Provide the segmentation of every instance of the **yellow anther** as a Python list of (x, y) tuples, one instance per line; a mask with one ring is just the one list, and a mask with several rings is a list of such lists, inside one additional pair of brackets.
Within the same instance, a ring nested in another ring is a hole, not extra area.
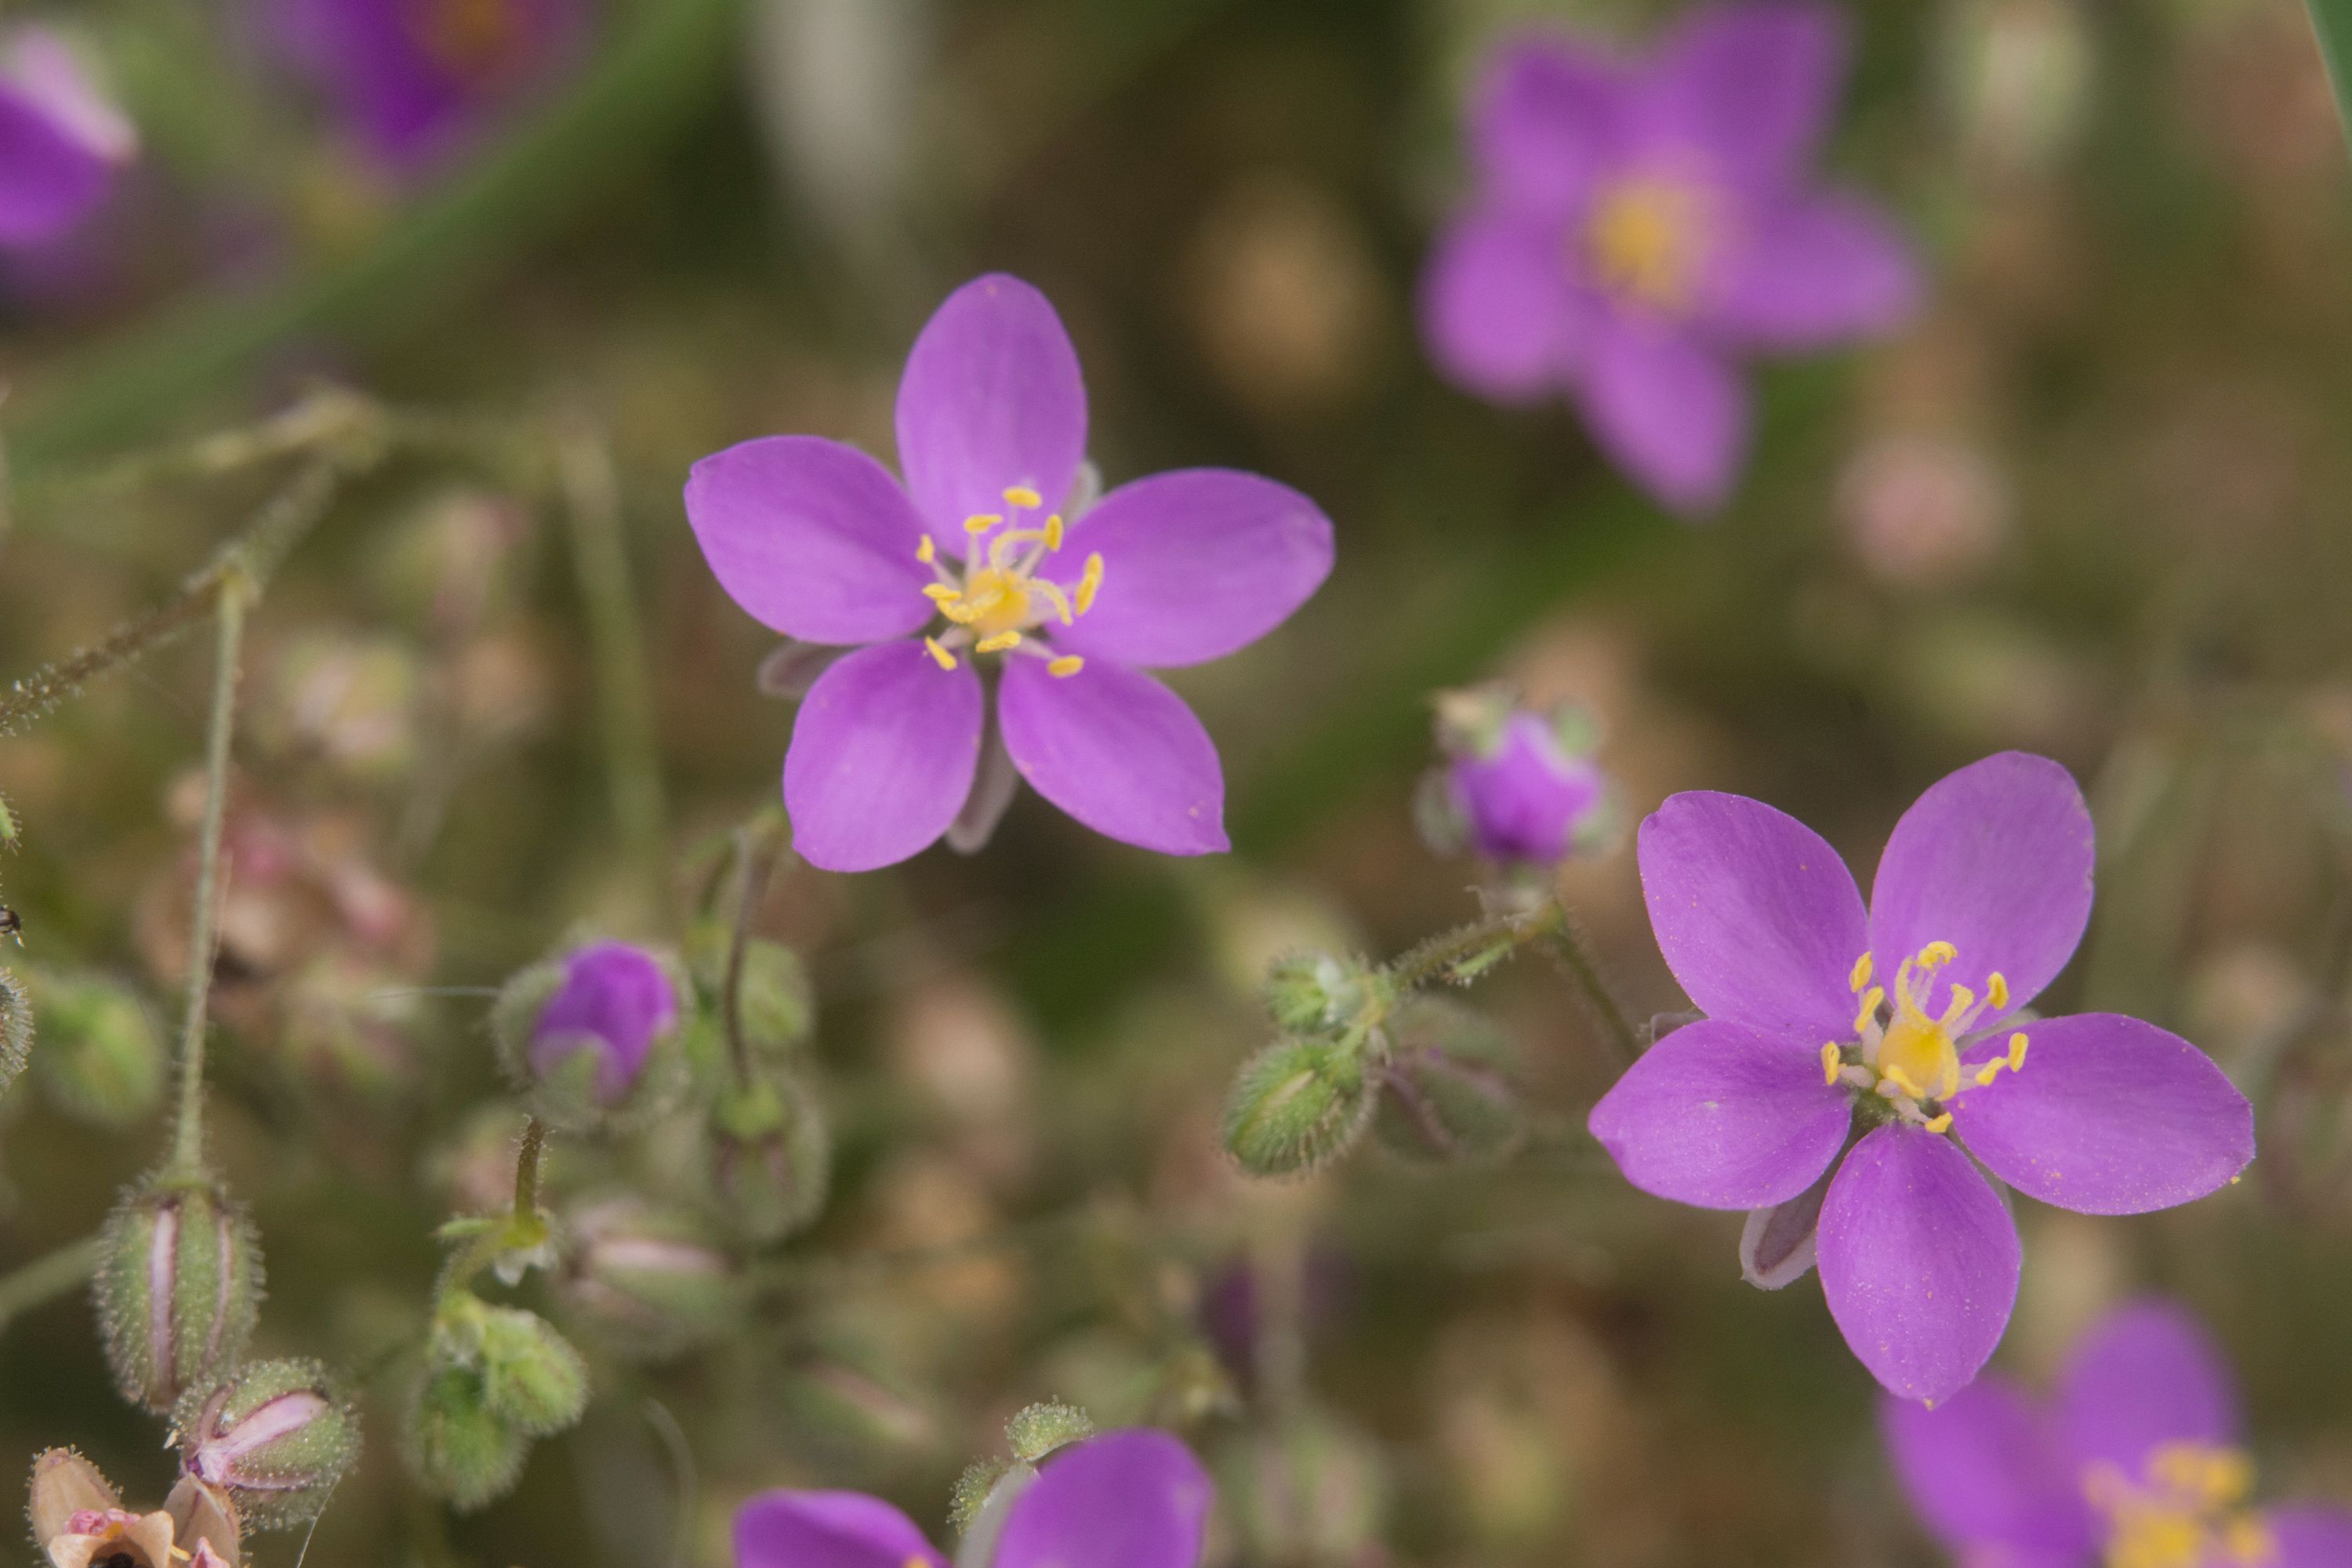
[(1973, 1081), (1979, 1087), (1989, 1087), (1995, 1079), (2001, 1069), (2008, 1065), (2006, 1058), (1993, 1058), (1973, 1074)]
[(2003, 974), (1999, 972), (1993, 972), (1987, 976), (1987, 1004), (1995, 1012), (2005, 1011), (2009, 1005), (2011, 994), (2009, 984)]
[(1849, 978), (1849, 989), (1859, 995), (1869, 984), (1874, 973), (1874, 956), (1866, 950), (1853, 964)]
[(1051, 659), (1047, 667), (1049, 674), (1057, 678), (1066, 678), (1076, 675), (1084, 668), (1085, 660), (1081, 656), (1066, 655)]
[(1934, 941), (1923, 947), (1918, 953), (1916, 961), (1921, 967), (1932, 969), (1950, 963), (1957, 956), (1957, 947), (1948, 942)]
[(919, 592), (938, 603), (944, 604), (960, 600), (962, 596), (961, 591), (953, 585), (946, 584), (931, 584), (924, 586)]
[(1821, 1052), (1821, 1058), (1824, 1069), (1825, 1084), (1833, 1086), (1839, 1078), (1842, 1063), (1840, 1048), (1835, 1042), (1823, 1044)]
[(1034, 489), (1025, 486), (1009, 487), (1001, 493), (1008, 504), (1017, 508), (1034, 509), (1043, 505), (1043, 497)]
[(1004, 651), (1020, 646), (1024, 639), (1020, 631), (1007, 630), (982, 639), (975, 646), (975, 652), (985, 654)]
[(982, 534), (1004, 521), (1001, 514), (975, 514), (966, 519), (962, 526), (967, 534), (976, 536)]
[(2012, 1071), (2021, 1070), (2025, 1061), (2028, 1045), (2028, 1037), (2022, 1032), (2013, 1033), (2008, 1043), (2007, 1062)]
[(1885, 988), (1873, 986), (1863, 995), (1853, 1026), (1854, 1033), (1861, 1034), (1874, 1021), (1880, 1006), (1885, 999)]
[(928, 564), (934, 563), (937, 555), (936, 544), (931, 536), (927, 533), (922, 536), (916, 553), (919, 562)]
[(1088, 554), (1082, 576), (1075, 594), (1076, 613), (1082, 616), (1089, 611), (1100, 588), (1105, 570), (1103, 558), (1099, 552)]
[(1943, 1133), (1949, 1129), (1953, 1119), (1951, 1113), (1947, 1111), (1925, 1121), (1922, 1125), (1925, 1131), (1934, 1133)]
[(1974, 993), (1963, 984), (1954, 981), (1950, 988), (1950, 997), (1946, 1013), (1941, 1022), (1948, 1030), (1954, 1026), (1974, 1007), (1976, 1000)]
[(1030, 590), (1045, 597), (1053, 605), (1059, 618), (1065, 626), (1074, 623), (1074, 616), (1070, 602), (1058, 585), (1043, 578), (1030, 579), (1027, 585)]
[(1046, 519), (1043, 530), (1045, 542), (1048, 552), (1057, 552), (1061, 547), (1065, 534), (1065, 521), (1059, 514), (1052, 514)]
[(957, 659), (937, 638), (925, 637), (925, 647), (931, 658), (941, 669), (951, 671), (957, 668)]

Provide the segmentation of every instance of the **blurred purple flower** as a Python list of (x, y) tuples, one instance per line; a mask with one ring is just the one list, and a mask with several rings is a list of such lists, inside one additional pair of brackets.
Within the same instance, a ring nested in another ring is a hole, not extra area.
[(1929, 788), (1898, 822), (1881, 858), (1868, 911), (1834, 849), (1795, 819), (1747, 797), (1703, 792), (1675, 795), (1641, 826), (1637, 852), (1652, 926), (1671, 970), (1705, 1017), (1661, 1039), (1592, 1110), (1589, 1126), (1633, 1184), (1656, 1195), (1708, 1208), (1818, 1212), (1814, 1240), (1825, 1299), (1851, 1348), (1885, 1386), (1905, 1398), (1940, 1401), (1969, 1383), (2001, 1338), (2014, 1301), (2021, 1258), (2015, 1225), (1983, 1170), (2032, 1197), (2077, 1212), (2121, 1215), (2173, 1207), (2226, 1184), (2253, 1156), (2252, 1110), (2218, 1067), (2184, 1038), (2116, 1014), (2033, 1019), (2021, 1011), (2060, 973), (2080, 941), (2092, 903), (2093, 826), (2080, 792), (2064, 769), (2044, 758), (2008, 752), (1965, 767)]
[(1608, 781), (1591, 755), (1594, 729), (1585, 713), (1570, 705), (1546, 715), (1518, 708), (1508, 692), (1493, 687), (1445, 693), (1439, 699), (1438, 740), (1449, 760), (1431, 784), (1423, 824), (1439, 847), (1467, 849), (1496, 865), (1548, 867), (1604, 838), (1613, 812)]
[(676, 988), (663, 962), (645, 950), (617, 942), (599, 942), (577, 949), (565, 958), (563, 981), (541, 1009), (532, 1030), (529, 1058), (533, 1072), (545, 1079), (578, 1052), (592, 1051), (597, 1054), (596, 1096), (609, 1107), (626, 1099), (642, 1073), (656, 1041), (677, 1024), (679, 1010)]
[(1853, 195), (1814, 184), (1808, 165), (1828, 123), (1844, 61), (1840, 17), (1825, 5), (1761, 0), (1696, 11), (1638, 68), (1574, 37), (1525, 36), (1498, 48), (1469, 110), (1478, 194), (1442, 238), (1422, 280), (1423, 333), (1441, 371), (1465, 389), (1496, 401), (1520, 404), (1563, 391), (1578, 403), (1601, 449), (1668, 506), (1688, 514), (1711, 510), (1727, 496), (1746, 441), (1749, 408), (1732, 362), (1749, 353), (1807, 351), (1894, 328), (1914, 310), (1919, 284), (1905, 242), (1877, 210)]
[(317, 81), (334, 109), (373, 155), (398, 173), (416, 174), (442, 161), (480, 135), (489, 122), (577, 52), (587, 21), (587, 0), (271, 0), (270, 27), (283, 54)]
[(1965, 1563), (2042, 1568), (2340, 1568), (2352, 1563), (2352, 1511), (2309, 1506), (2259, 1510), (2247, 1507), (2253, 1480), (2233, 1388), (2218, 1350), (2193, 1319), (2168, 1304), (2146, 1300), (2112, 1312), (2078, 1347), (2048, 1405), (1998, 1374), (1990, 1374), (1936, 1409), (1889, 1398), (1882, 1406), (1882, 1428), (1900, 1481), (1927, 1528)]
[[(1198, 1568), (1212, 1486), (1201, 1465), (1179, 1440), (1155, 1429), (1129, 1429), (1092, 1437), (1053, 1455), (1008, 1510), (989, 1560), (990, 1568)], [(735, 1568), (947, 1568), (947, 1561), (900, 1510), (877, 1499), (856, 1493), (778, 1490), (759, 1495), (744, 1504), (735, 1516)]]
[(116, 174), (137, 153), (137, 133), (117, 108), (99, 91), (68, 45), (45, 28), (28, 26), (16, 28), (0, 46), (0, 248), (37, 247), (62, 235), (91, 215), (110, 194)]
[[(798, 713), (782, 779), (797, 850), (814, 866), (864, 871), (906, 859), (941, 837), (970, 848), (1010, 797), (1014, 769), (1052, 803), (1097, 832), (1156, 851), (1186, 856), (1224, 850), (1222, 770), (1213, 742), (1186, 704), (1139, 668), (1193, 665), (1230, 654), (1281, 625), (1324, 581), (1333, 560), (1331, 523), (1306, 496), (1259, 476), (1221, 469), (1176, 470), (1125, 485), (1081, 510), (1087, 404), (1074, 348), (1045, 297), (1016, 278), (990, 274), (947, 299), (915, 342), (899, 386), (896, 426), (904, 487), (873, 458), (842, 443), (809, 437), (772, 437), (742, 443), (698, 462), (685, 491), (686, 512), (719, 584), (757, 621), (806, 644), (858, 646), (815, 678)], [(1003, 654), (992, 733), (975, 655)]]

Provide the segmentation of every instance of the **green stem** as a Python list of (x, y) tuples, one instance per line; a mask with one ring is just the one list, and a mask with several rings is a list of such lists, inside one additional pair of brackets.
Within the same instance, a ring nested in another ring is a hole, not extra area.
[(513, 1215), (518, 1222), (535, 1223), (539, 1210), (540, 1171), (546, 1137), (546, 1129), (541, 1121), (534, 1117), (527, 1121), (518, 1158), (514, 1187)]
[(1556, 900), (1548, 900), (1533, 909), (1498, 914), (1428, 940), (1392, 963), (1386, 972), (1402, 992), (1442, 980), (1457, 984), (1466, 983), (1526, 944), (1557, 936), (1567, 928), (1565, 911)]
[(741, 989), (750, 934), (773, 865), (773, 835), (760, 822), (739, 826), (736, 833), (740, 886), (737, 910), (731, 931), (723, 984), (721, 1014), (734, 1079), (738, 1087), (749, 1090), (752, 1082), (752, 1064), (742, 1024)]
[(241, 579), (225, 579), (216, 597), (215, 668), (206, 749), (206, 790), (191, 931), (185, 1012), (181, 1041), (180, 1098), (171, 1165), (181, 1175), (194, 1176), (203, 1165), (202, 1110), (207, 1007), (215, 955), (221, 851), (240, 647), (249, 585)]
[(1641, 1036), (1603, 980), (1585, 943), (1563, 909), (1561, 920), (1546, 935), (1549, 946), (1567, 969), (1623, 1059), (1629, 1063), (1643, 1054)]
[(581, 426), (560, 439), (559, 471), (570, 528), (575, 569), (594, 655), (611, 800), (625, 847), (635, 865), (650, 872), (657, 861), (663, 833), (664, 805), (651, 684), (644, 655), (643, 636), (624, 538), (619, 488), (607, 445), (594, 430)]
[(18, 1315), (83, 1286), (93, 1275), (100, 1258), (99, 1239), (93, 1236), (68, 1244), (0, 1278), (0, 1330), (5, 1330)]

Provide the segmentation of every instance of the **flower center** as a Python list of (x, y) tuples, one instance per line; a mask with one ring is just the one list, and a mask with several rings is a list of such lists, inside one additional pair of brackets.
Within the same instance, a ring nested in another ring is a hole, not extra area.
[[(1017, 651), (1048, 658), (1048, 672), (1063, 679), (1079, 672), (1085, 661), (1076, 654), (1055, 657), (1033, 630), (1052, 618), (1067, 626), (1091, 609), (1103, 580), (1105, 563), (1099, 552), (1087, 555), (1079, 581), (1068, 588), (1038, 574), (1038, 569), (1063, 548), (1066, 525), (1058, 514), (1048, 514), (1037, 527), (1022, 527), (1020, 513), (1043, 510), (1042, 499), (1034, 489), (1016, 486), (1003, 492), (1009, 512), (975, 514), (962, 524), (971, 542), (961, 576), (953, 575), (940, 560), (935, 542), (926, 533), (916, 553), (938, 579), (922, 590), (950, 624), (940, 635), (924, 639), (929, 654), (944, 671), (957, 668), (957, 653), (968, 647), (974, 655)], [(993, 531), (983, 551), (980, 542)]]
[(2143, 1476), (2135, 1482), (2112, 1464), (2092, 1466), (2082, 1480), (2086, 1498), (2108, 1521), (2105, 1568), (2255, 1568), (2275, 1557), (2275, 1542), (2258, 1516), (2242, 1506), (2253, 1489), (2251, 1459), (2242, 1451), (2192, 1443), (2160, 1446), (2148, 1458)]
[(481, 80), (499, 75), (516, 60), (524, 42), (524, 26), (514, 0), (418, 0), (412, 16), (415, 37), (426, 53), (444, 68), (459, 76)]
[(1689, 182), (1654, 176), (1628, 179), (1603, 192), (1593, 203), (1580, 237), (1583, 263), (1602, 289), (1664, 310), (1678, 311), (1691, 304), (1711, 248), (1712, 220), (1705, 193)]
[[(1960, 1042), (1981, 1017), (2005, 1013), (2011, 1001), (2008, 982), (1998, 971), (1989, 974), (1984, 997), (1955, 981), (1943, 1013), (1930, 1016), (1926, 1006), (1938, 972), (1958, 957), (1953, 943), (1934, 941), (1901, 963), (1890, 998), (1885, 987), (1873, 984), (1874, 959), (1865, 951), (1850, 973), (1850, 988), (1860, 998), (1852, 1044), (1825, 1043), (1821, 1052), (1826, 1083), (1843, 1081), (1884, 1099), (1901, 1120), (1938, 1133), (1949, 1129), (1952, 1116), (1939, 1105), (1961, 1088)], [(2022, 1031), (2011, 1033), (2005, 1054), (1991, 1058), (1965, 1077), (1978, 1087), (1990, 1087), (2002, 1069), (2022, 1070), (2029, 1041)]]

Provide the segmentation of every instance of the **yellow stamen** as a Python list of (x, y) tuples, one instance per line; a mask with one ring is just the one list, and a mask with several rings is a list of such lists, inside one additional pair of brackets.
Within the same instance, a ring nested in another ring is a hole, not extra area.
[(937, 638), (925, 637), (925, 646), (929, 654), (941, 669), (950, 671), (957, 668), (957, 659)]
[(982, 639), (975, 646), (975, 652), (984, 654), (1004, 651), (1020, 646), (1024, 639), (1020, 631), (1007, 630)]
[(1042, 578), (1031, 579), (1028, 584), (1030, 590), (1045, 597), (1054, 606), (1059, 618), (1065, 626), (1074, 623), (1074, 616), (1070, 602), (1057, 584)]
[(1044, 526), (1044, 539), (1048, 552), (1056, 552), (1061, 548), (1065, 532), (1064, 519), (1058, 514), (1052, 514), (1047, 518)]
[(1882, 1078), (1903, 1093), (1915, 1100), (1926, 1098), (1925, 1091), (1913, 1082), (1901, 1067), (1889, 1064), (1882, 1069)]
[(1857, 994), (1861, 994), (1869, 984), (1874, 971), (1874, 958), (1870, 951), (1865, 951), (1856, 961), (1850, 973), (1849, 989)]
[(1005, 489), (1001, 493), (1007, 503), (1017, 508), (1034, 509), (1043, 505), (1043, 497), (1034, 489), (1025, 486), (1015, 486)]
[(1993, 972), (1987, 976), (1987, 1001), (1989, 1007), (1997, 1013), (2004, 1011), (2008, 1008), (2011, 996), (2010, 986), (2003, 974), (1999, 972)]
[(1076, 614), (1083, 616), (1089, 611), (1100, 588), (1105, 570), (1103, 558), (1098, 552), (1088, 555), (1075, 596)]
[(1953, 1121), (1952, 1114), (1947, 1111), (1925, 1121), (1922, 1125), (1925, 1131), (1934, 1133), (1942, 1133), (1948, 1131)]
[(1834, 1085), (1839, 1079), (1842, 1063), (1840, 1048), (1835, 1042), (1823, 1044), (1821, 1053), (1826, 1085)]
[(2021, 1070), (2024, 1064), (2029, 1042), (2026, 1034), (2020, 1032), (2012, 1034), (2008, 1043), (2007, 1062), (2012, 1071)]
[(925, 585), (920, 591), (924, 595), (942, 604), (956, 602), (962, 597), (961, 591), (950, 584), (934, 584)]
[(926, 564), (934, 563), (937, 554), (936, 544), (931, 536), (926, 533), (922, 537), (917, 552), (919, 561)]
[(1930, 942), (1920, 950), (1916, 960), (1921, 967), (1934, 969), (1949, 963), (1956, 959), (1958, 951), (1954, 944), (1941, 940)]
[(1066, 655), (1051, 659), (1047, 667), (1049, 674), (1057, 678), (1066, 678), (1076, 675), (1084, 668), (1085, 660), (1081, 656)]
[(1972, 1079), (1979, 1087), (1989, 1087), (1995, 1079), (2001, 1069), (2008, 1065), (2006, 1058), (1995, 1058), (1976, 1071)]
[(976, 537), (1003, 522), (1004, 518), (999, 514), (976, 514), (966, 519), (962, 526), (967, 534)]
[(1885, 998), (1884, 987), (1872, 987), (1862, 998), (1853, 1026), (1854, 1031), (1858, 1035), (1865, 1031), (1874, 1020), (1879, 1008)]

